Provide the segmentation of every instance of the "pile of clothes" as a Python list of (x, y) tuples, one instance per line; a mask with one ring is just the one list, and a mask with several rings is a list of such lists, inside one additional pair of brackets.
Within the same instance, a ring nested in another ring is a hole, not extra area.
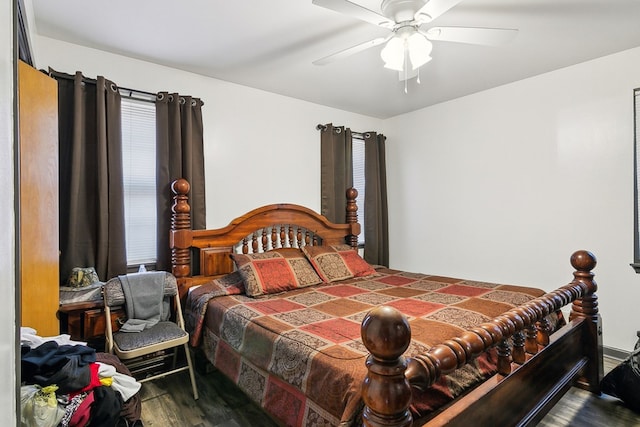
[(84, 343), (70, 340), (68, 335), (45, 338), (39, 337), (34, 329), (22, 327), (21, 332), (21, 426), (32, 427), (135, 427), (141, 427), (141, 401), (139, 393), (141, 384), (132, 377), (129, 370), (115, 355), (99, 352)]

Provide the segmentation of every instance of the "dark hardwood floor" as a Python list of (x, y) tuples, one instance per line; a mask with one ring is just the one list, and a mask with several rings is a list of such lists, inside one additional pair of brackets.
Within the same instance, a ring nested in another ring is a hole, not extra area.
[[(193, 400), (188, 373), (184, 372), (143, 384), (141, 392), (142, 400), (142, 421), (146, 427), (242, 427), (249, 426), (274, 427), (278, 425), (267, 416), (238, 389), (218, 371), (207, 373), (197, 373), (197, 381), (200, 397), (198, 401)], [(597, 426), (616, 427), (640, 426), (640, 415), (627, 408), (618, 400), (606, 395), (598, 396), (573, 387), (538, 425), (538, 427), (593, 427)], [(605, 373), (620, 362), (614, 359), (605, 358)]]
[[(574, 387), (570, 389), (538, 425), (537, 427), (594, 427), (598, 426), (611, 427), (627, 427), (640, 426), (640, 415), (627, 407), (619, 400), (607, 395), (597, 396), (589, 392)], [(608, 372), (620, 363), (621, 361), (604, 356), (604, 373)]]
[(141, 390), (142, 404), (142, 420), (145, 427), (235, 427), (254, 426), (275, 427), (279, 425), (273, 421), (241, 391), (229, 380), (218, 371), (204, 374), (196, 371), (196, 377), (199, 395), (199, 399), (194, 401), (188, 372), (183, 372), (156, 380), (144, 383)]

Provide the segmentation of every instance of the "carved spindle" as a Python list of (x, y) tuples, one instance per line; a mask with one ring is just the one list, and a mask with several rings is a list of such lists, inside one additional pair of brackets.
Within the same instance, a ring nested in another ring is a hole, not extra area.
[(522, 319), (524, 327), (525, 347), (525, 352), (531, 354), (537, 354), (538, 350), (537, 339), (537, 330), (535, 326), (537, 319), (537, 312), (529, 305), (524, 304), (511, 310), (510, 311), (516, 314)]
[(534, 325), (530, 325), (525, 328), (525, 349), (526, 353), (531, 354), (537, 354), (539, 349), (538, 348), (537, 337), (538, 333), (535, 324)]
[(271, 240), (272, 248), (274, 249), (278, 247), (277, 244), (277, 228), (274, 224), (271, 229)]
[(547, 315), (538, 322), (536, 326), (538, 331), (537, 337), (536, 339), (538, 344), (542, 346), (547, 346), (550, 341), (550, 335), (552, 331), (551, 323)]
[(248, 249), (248, 240), (245, 236), (242, 241), (242, 253), (244, 254), (248, 254), (249, 250)]
[(511, 349), (509, 343), (507, 339), (504, 339), (498, 344), (497, 349), (498, 360), (497, 363), (497, 370), (500, 375), (506, 376), (511, 373)]
[(290, 224), (288, 227), (288, 238), (287, 247), (293, 247), (294, 245), (294, 231), (292, 226)]
[(258, 252), (259, 252), (258, 247), (259, 246), (258, 239), (258, 233), (253, 233), (251, 236), (251, 253), (254, 254)]
[(504, 320), (509, 328), (509, 334), (511, 337), (512, 345), (511, 354), (511, 358), (513, 362), (520, 364), (524, 363), (525, 359), (524, 340), (525, 342), (524, 335), (522, 331), (525, 324), (523, 317), (514, 310), (511, 310), (503, 315)]
[(266, 230), (264, 227), (262, 230), (261, 243), (262, 241), (262, 251), (265, 252), (269, 250), (269, 244)]
[(280, 230), (280, 238), (279, 247), (285, 247), (286, 236), (285, 227), (284, 225), (281, 225)]
[(190, 236), (188, 238), (185, 233), (190, 231), (191, 227), (190, 207), (188, 203), (188, 193), (190, 189), (189, 183), (184, 179), (178, 179), (172, 183), (171, 188), (174, 194), (173, 198), (171, 222), (171, 252), (172, 274), (179, 279), (190, 276), (191, 272), (191, 254), (189, 246), (191, 245)]
[(393, 308), (385, 306), (380, 306), (371, 310), (363, 320), (361, 330), (362, 341), (371, 354), (367, 359), (366, 364), (368, 372), (363, 383), (362, 395), (365, 406), (362, 417), (364, 425), (368, 427), (400, 426), (407, 427), (412, 425), (412, 416), (409, 410), (409, 405), (411, 398), (411, 388), (404, 374), (407, 365), (405, 359), (402, 355), (408, 347), (411, 337), (410, 327), (406, 318), (399, 312)]
[(297, 247), (302, 247), (302, 243), (303, 235), (300, 227), (298, 227), (297, 230), (296, 239), (297, 243)]
[(310, 232), (307, 230), (305, 233), (304, 242), (305, 246), (310, 244), (311, 240)]
[(513, 319), (509, 312), (495, 318), (502, 328), (503, 338), (497, 347), (498, 361), (497, 366), (499, 374), (506, 376), (511, 373), (511, 349), (509, 339), (516, 331), (516, 323)]
[[(346, 206), (346, 222), (349, 224), (355, 224), (359, 226), (357, 212), (358, 208), (356, 202), (358, 191), (354, 188), (349, 188), (346, 192), (347, 203)], [(360, 229), (358, 226), (357, 229), (353, 231), (353, 233), (346, 238), (348, 243), (353, 249), (357, 249), (358, 243), (358, 234), (360, 233)]]
[(521, 365), (526, 361), (525, 344), (525, 337), (523, 332), (519, 331), (514, 334), (512, 338), (512, 345), (513, 343), (512, 352), (512, 358), (513, 362)]
[(551, 324), (548, 318), (548, 316), (553, 309), (554, 300), (546, 296), (546, 295), (524, 304), (536, 312), (536, 324), (537, 334), (536, 341), (539, 346), (547, 346), (549, 343), (549, 337), (551, 333)]

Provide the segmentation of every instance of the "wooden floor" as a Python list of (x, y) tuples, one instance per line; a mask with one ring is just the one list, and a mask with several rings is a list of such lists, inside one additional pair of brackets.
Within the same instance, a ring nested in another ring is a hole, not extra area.
[(199, 399), (194, 401), (188, 372), (182, 372), (160, 379), (144, 383), (141, 390), (142, 404), (142, 420), (145, 427), (242, 427), (247, 426), (274, 427), (278, 426), (258, 406), (254, 404), (230, 381), (218, 371), (205, 374), (196, 373), (196, 378), (199, 395)]
[[(568, 391), (559, 402), (538, 425), (538, 427), (578, 427), (585, 426), (594, 427), (598, 426), (609, 427), (629, 427), (640, 426), (640, 415), (626, 407), (620, 400), (606, 395), (597, 396), (586, 391), (574, 387)], [(608, 372), (620, 363), (621, 361), (604, 356), (604, 373)]]
[[(141, 392), (142, 398), (142, 420), (145, 427), (174, 427), (242, 427), (246, 426), (273, 427), (278, 426), (255, 405), (249, 402), (247, 397), (219, 372), (215, 371), (207, 374), (196, 374), (200, 397), (198, 401), (193, 400), (188, 373), (184, 372), (143, 384)], [(538, 425), (538, 427), (588, 427), (592, 426), (619, 427), (640, 426), (640, 415), (627, 408), (618, 400), (605, 395), (597, 396), (573, 387)], [(605, 373), (619, 363), (616, 359), (605, 358)]]

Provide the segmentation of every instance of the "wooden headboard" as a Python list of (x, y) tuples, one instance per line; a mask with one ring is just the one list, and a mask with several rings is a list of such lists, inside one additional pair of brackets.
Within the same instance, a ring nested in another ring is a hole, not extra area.
[[(263, 252), (272, 249), (284, 247), (301, 247), (307, 245), (323, 245), (348, 244), (356, 249), (360, 226), (357, 220), (356, 190), (352, 188), (347, 190), (346, 220), (343, 224), (332, 223), (325, 217), (305, 207), (294, 204), (271, 204), (253, 210), (233, 220), (229, 225), (218, 229), (192, 230), (188, 195), (191, 185), (184, 179), (178, 179), (172, 183), (173, 199), (170, 236), (172, 272), (177, 279), (181, 297), (191, 286), (204, 283), (233, 271), (234, 266), (229, 254), (236, 252), (247, 253)], [(193, 267), (192, 258), (197, 264)]]

